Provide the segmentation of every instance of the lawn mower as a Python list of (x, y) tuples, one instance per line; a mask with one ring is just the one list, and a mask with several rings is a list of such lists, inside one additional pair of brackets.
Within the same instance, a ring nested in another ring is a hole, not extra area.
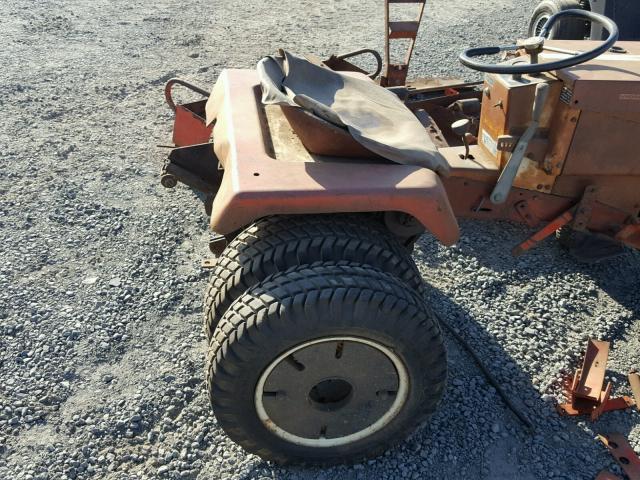
[[(171, 189), (181, 182), (202, 193), (213, 233), (209, 247), (216, 254), (205, 299), (205, 328), (209, 341), (206, 374), (211, 403), (220, 426), (245, 450), (277, 463), (327, 464), (357, 461), (380, 454), (429, 420), (446, 389), (447, 363), (441, 327), (428, 303), (428, 293), (410, 253), (417, 238), (426, 232), (447, 246), (457, 243), (460, 233), (457, 217), (526, 223), (534, 232), (513, 249), (520, 256), (553, 233), (575, 254), (591, 262), (640, 246), (640, 164), (633, 138), (640, 135), (640, 43), (617, 42), (618, 28), (609, 18), (584, 10), (566, 10), (551, 16), (536, 36), (508, 46), (469, 48), (459, 58), (469, 68), (486, 74), (483, 82), (465, 83), (449, 79), (405, 80), (424, 2), (387, 2), (386, 41), (410, 39), (409, 53), (402, 62), (392, 62), (387, 48), (383, 75), (380, 55), (370, 49), (322, 60), (282, 52), (262, 59), (255, 70), (230, 69), (222, 71), (211, 93), (179, 78), (168, 82), (165, 95), (175, 114), (172, 149), (162, 170), (161, 183)], [(604, 41), (548, 41), (544, 38), (558, 22), (569, 17), (600, 24), (609, 34)], [(389, 3), (419, 3), (419, 20), (395, 22), (389, 18)], [(206, 98), (176, 106), (171, 92), (179, 84)], [(355, 64), (355, 54), (370, 54), (379, 64), (372, 74)], [(496, 63), (484, 63), (482, 57), (502, 54)]]

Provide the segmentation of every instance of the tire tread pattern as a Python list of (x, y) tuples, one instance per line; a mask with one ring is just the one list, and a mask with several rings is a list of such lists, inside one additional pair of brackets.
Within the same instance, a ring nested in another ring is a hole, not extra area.
[(370, 215), (354, 214), (337, 214), (331, 215), (277, 216), (268, 217), (255, 222), (236, 237), (218, 258), (205, 294), (204, 305), (204, 322), (207, 338), (211, 338), (212, 333), (220, 318), (235, 299), (248, 289), (270, 275), (298, 265), (309, 264), (320, 261), (347, 261), (371, 265), (396, 276), (410, 287), (419, 290), (422, 285), (422, 279), (410, 254), (384, 226)]
[(419, 411), (415, 412), (403, 429), (383, 442), (351, 458), (305, 460), (309, 463), (325, 465), (348, 462), (356, 462), (379, 455), (391, 445), (401, 440), (430, 417), (444, 392), (446, 377), (446, 356), (440, 327), (418, 292), (408, 288), (395, 277), (368, 266), (345, 262), (331, 263), (318, 263), (312, 265), (295, 267), (269, 277), (246, 292), (234, 302), (219, 322), (210, 342), (206, 364), (207, 386), (211, 403), (220, 424), (230, 437), (248, 451), (280, 464), (298, 463), (306, 459), (291, 457), (264, 444), (259, 445), (241, 425), (243, 416), (238, 410), (234, 384), (243, 367), (243, 359), (260, 349), (267, 348), (268, 343), (300, 328), (316, 329), (322, 319), (318, 317), (320, 311), (324, 312), (349, 308), (379, 312), (365, 318), (355, 315), (343, 315), (341, 321), (361, 322), (356, 325), (340, 325), (344, 327), (370, 328), (387, 333), (412, 348), (420, 347), (420, 374), (428, 378), (429, 388), (422, 391)]

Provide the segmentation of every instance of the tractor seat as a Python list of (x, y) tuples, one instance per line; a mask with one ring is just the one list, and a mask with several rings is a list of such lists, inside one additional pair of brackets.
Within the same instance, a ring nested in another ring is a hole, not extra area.
[(280, 105), (289, 123), (307, 150), (318, 155), (367, 158), (380, 157), (401, 164), (421, 166), (445, 175), (449, 173), (449, 165), (439, 152), (419, 120), (394, 93), (376, 84), (366, 77), (336, 72), (281, 50), (280, 56), (266, 57), (259, 62), (257, 70), (263, 92), (262, 101), (264, 105)]

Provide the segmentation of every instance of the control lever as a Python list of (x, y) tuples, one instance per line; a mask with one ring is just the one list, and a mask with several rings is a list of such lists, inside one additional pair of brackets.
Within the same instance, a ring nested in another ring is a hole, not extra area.
[(462, 119), (454, 122), (451, 126), (453, 133), (461, 137), (464, 143), (465, 148), (465, 152), (464, 159), (469, 158), (469, 152), (470, 150), (468, 137), (471, 124), (470, 120), (466, 119)]
[(540, 118), (549, 93), (549, 85), (546, 83), (539, 83), (536, 87), (533, 105), (532, 118), (526, 130), (519, 140), (508, 161), (502, 171), (490, 198), (491, 202), (495, 204), (502, 204), (507, 198), (508, 194), (511, 189), (519, 168), (525, 155), (529, 143), (533, 137), (539, 125)]

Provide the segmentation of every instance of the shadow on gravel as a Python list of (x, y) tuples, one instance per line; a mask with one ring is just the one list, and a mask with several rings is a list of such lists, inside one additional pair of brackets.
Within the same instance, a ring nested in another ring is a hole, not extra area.
[[(496, 479), (573, 478), (593, 478), (598, 471), (585, 468), (585, 458), (598, 459), (605, 466), (610, 460), (594, 438), (594, 434), (615, 431), (626, 436), (631, 432), (632, 425), (622, 412), (606, 414), (597, 424), (579, 425), (582, 419), (573, 419), (559, 416), (556, 412), (554, 399), (545, 400), (543, 394), (533, 385), (531, 374), (520, 367), (518, 362), (491, 333), (486, 330), (463, 308), (440, 290), (432, 289), (431, 300), (437, 312), (446, 312), (445, 316), (452, 327), (465, 338), (519, 410), (534, 426), (534, 433), (528, 433), (526, 428), (510, 410), (489, 384), (475, 363), (468, 369), (471, 359), (454, 338), (444, 330), (450, 358), (459, 355), (467, 358), (463, 361), (450, 361), (449, 380), (449, 391), (442, 407), (445, 412), (450, 409), (447, 403), (454, 396), (472, 395), (475, 407), (474, 418), (483, 420), (495, 417), (495, 410), (499, 410), (498, 423), (478, 422), (482, 434), (476, 439), (484, 448), (482, 478)], [(490, 395), (485, 396), (468, 389), (469, 375), (474, 379), (482, 378)], [(477, 435), (478, 430), (470, 421), (462, 431), (455, 432), (456, 436), (467, 437)], [(549, 463), (548, 458), (558, 457), (558, 462)], [(479, 478), (472, 475), (456, 478)], [(510, 449), (517, 458), (511, 458)]]
[[(590, 278), (596, 286), (605, 291), (611, 298), (631, 311), (635, 317), (640, 316), (640, 296), (637, 289), (640, 284), (640, 251), (629, 250), (623, 255), (595, 264), (581, 263), (565, 251), (553, 238), (549, 238), (540, 245), (521, 257), (513, 257), (510, 252), (513, 247), (533, 233), (525, 227), (505, 222), (486, 223), (466, 220), (461, 223), (466, 235), (456, 247), (461, 255), (474, 257), (480, 265), (497, 272), (506, 272), (517, 275), (521, 282), (542, 277), (578, 275)], [(438, 266), (437, 258), (424, 259), (433, 266)], [(498, 244), (494, 239), (501, 239)], [(588, 285), (582, 286), (589, 290)]]
[[(572, 351), (589, 335), (617, 343), (627, 340), (632, 320), (640, 317), (640, 255), (635, 251), (599, 264), (580, 264), (551, 239), (527, 255), (516, 259), (509, 253), (512, 246), (526, 238), (528, 231), (520, 226), (501, 222), (476, 228), (476, 222), (465, 222), (465, 234), (460, 243), (451, 249), (440, 247), (431, 239), (424, 240), (415, 253), (419, 260), (438, 273), (462, 263), (458, 286), (456, 271), (447, 275), (454, 279), (454, 284), (430, 290), (433, 308), (459, 332), (479, 355), (510, 397), (537, 428), (535, 436), (528, 436), (516, 417), (509, 412), (505, 418), (516, 428), (520, 474), (498, 465), (503, 457), (485, 458), (483, 478), (526, 478), (528, 472), (535, 478), (593, 478), (601, 468), (612, 462), (594, 436), (598, 433), (617, 432), (627, 436), (638, 422), (636, 411), (609, 412), (594, 424), (580, 419), (564, 418), (555, 413), (553, 397), (545, 397), (544, 393), (558, 393), (558, 384), (548, 384), (548, 378), (558, 377), (574, 371), (583, 353)], [(477, 419), (490, 414), (494, 402), (501, 409), (507, 408), (499, 397), (493, 395), (489, 398), (476, 397)], [(450, 361), (450, 388), (458, 395), (465, 395), (466, 378), (456, 386), (457, 376), (469, 374)], [(515, 311), (525, 320), (502, 335), (489, 325), (504, 325)], [(527, 331), (526, 327), (547, 316), (551, 310), (553, 319), (545, 323), (545, 331)], [(455, 340), (445, 332), (450, 352), (460, 350)], [(622, 380), (627, 374), (609, 369), (608, 376)], [(536, 377), (537, 370), (546, 368), (545, 382)], [(500, 319), (494, 323), (489, 317), (495, 313)], [(482, 438), (486, 452), (493, 452)], [(481, 288), (470, 286), (469, 277)], [(478, 290), (469, 295), (465, 292), (474, 288)], [(463, 435), (473, 434), (473, 429), (468, 429)], [(559, 462), (548, 463), (555, 456)], [(564, 355), (563, 361), (556, 362), (560, 355)], [(481, 373), (474, 365), (475, 376)], [(516, 342), (507, 336), (519, 337)], [(449, 408), (445, 397), (444, 410)], [(607, 303), (616, 305), (612, 311)]]

